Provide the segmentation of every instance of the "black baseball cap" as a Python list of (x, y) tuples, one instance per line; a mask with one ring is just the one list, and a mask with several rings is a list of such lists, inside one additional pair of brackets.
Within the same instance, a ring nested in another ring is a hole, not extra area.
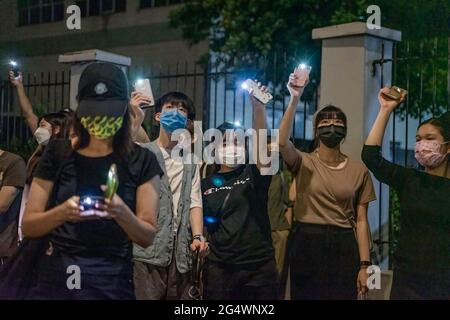
[(78, 117), (93, 117), (97, 116), (118, 117), (124, 116), (128, 107), (129, 97), (128, 80), (126, 74), (118, 67), (111, 63), (105, 63), (92, 63), (82, 72), (79, 83), (77, 99), (79, 103), (78, 108), (76, 112)]

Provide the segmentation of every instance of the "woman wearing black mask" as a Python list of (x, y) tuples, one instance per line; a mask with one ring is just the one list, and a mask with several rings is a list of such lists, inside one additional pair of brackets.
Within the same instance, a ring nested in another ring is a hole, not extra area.
[(369, 264), (369, 230), (367, 218), (368, 203), (376, 199), (370, 174), (364, 165), (349, 158), (341, 152), (340, 146), (347, 133), (347, 119), (342, 110), (334, 106), (327, 106), (316, 114), (314, 124), (315, 142), (311, 153), (299, 152), (289, 140), (297, 106), (304, 88), (295, 86), (296, 74), (291, 74), (288, 85), (291, 99), (280, 126), (280, 151), (287, 166), (296, 176), (296, 205), (294, 215), (295, 223), (291, 248), (291, 293), (293, 299), (355, 299), (358, 293), (367, 293), (367, 268)]

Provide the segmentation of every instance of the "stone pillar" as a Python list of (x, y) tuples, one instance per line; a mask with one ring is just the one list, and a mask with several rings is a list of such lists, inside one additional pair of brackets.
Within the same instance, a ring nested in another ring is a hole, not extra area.
[[(387, 62), (382, 65), (378, 64), (374, 67), (376, 71), (373, 75), (373, 62), (382, 58), (387, 59), (392, 59), (393, 49), (393, 42), (401, 40), (401, 32), (386, 28), (375, 30), (368, 29), (366, 23), (359, 22), (345, 24), (315, 29), (311, 32), (313, 39), (322, 40), (321, 86), (320, 91), (320, 107), (331, 104), (343, 109), (348, 118), (348, 135), (343, 147), (343, 152), (355, 159), (360, 160), (362, 147), (374, 121), (379, 109), (378, 92), (382, 84), (391, 84), (392, 74), (392, 62)], [(372, 202), (369, 208), (369, 220), (374, 240), (388, 241), (389, 203), (389, 190), (388, 186), (382, 186), (374, 179), (377, 201)], [(388, 245), (383, 245), (381, 249), (377, 248), (378, 253), (383, 261), (382, 267), (387, 267)], [(383, 143), (383, 154), (389, 159), (389, 138), (387, 133)]]

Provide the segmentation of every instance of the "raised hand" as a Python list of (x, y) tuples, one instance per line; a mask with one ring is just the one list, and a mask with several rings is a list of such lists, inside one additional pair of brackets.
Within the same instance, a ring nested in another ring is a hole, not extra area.
[(393, 112), (397, 106), (401, 104), (406, 99), (407, 93), (403, 91), (400, 100), (395, 100), (391, 99), (385, 95), (385, 94), (389, 93), (390, 89), (387, 87), (385, 87), (380, 90), (378, 98), (379, 100), (381, 109), (383, 109), (390, 112)]
[[(253, 90), (250, 90), (249, 95), (250, 93), (250, 98), (252, 106), (255, 108), (261, 108), (265, 106), (265, 104), (264, 104), (257, 99), (255, 98)], [(258, 87), (262, 92), (266, 93), (268, 92), (268, 88), (265, 86), (264, 86), (259, 82), (255, 80), (256, 84), (257, 82)]]
[(23, 79), (22, 74), (20, 71), (18, 77), (15, 77), (14, 73), (15, 72), (11, 71), (9, 73), (9, 79), (12, 85), (16, 87), (23, 87)]
[(309, 81), (309, 76), (308, 74), (306, 78), (305, 85), (303, 86), (296, 86), (295, 84), (299, 79), (299, 75), (294, 72), (290, 74), (289, 79), (287, 86), (288, 89), (291, 96), (292, 97), (300, 98), (303, 93), (305, 87), (308, 85)]

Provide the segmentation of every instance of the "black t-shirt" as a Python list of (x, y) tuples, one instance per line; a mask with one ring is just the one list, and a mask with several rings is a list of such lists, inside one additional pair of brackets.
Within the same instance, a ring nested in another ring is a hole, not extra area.
[(208, 231), (211, 250), (208, 259), (218, 262), (230, 264), (246, 264), (264, 262), (274, 257), (271, 235), (271, 230), (267, 207), (267, 199), (271, 176), (262, 176), (255, 165), (244, 165), (229, 173), (218, 173), (207, 178), (202, 181), (202, 190), (205, 225)]
[(398, 244), (394, 257), (394, 292), (404, 288), (410, 288), (426, 299), (447, 299), (450, 295), (450, 179), (429, 174), (425, 172), (396, 165), (382, 158), (380, 146), (366, 146), (363, 150), (362, 157), (369, 170), (373, 172), (376, 178), (394, 188), (399, 197), (400, 205), (400, 228), (398, 238)]
[[(33, 177), (54, 182), (54, 204), (48, 204), (52, 207), (62, 203), (74, 195), (82, 196), (86, 195), (99, 196), (104, 195), (99, 186), (106, 183), (108, 171), (112, 163), (116, 163), (118, 172), (119, 184), (117, 193), (134, 213), (136, 206), (136, 191), (139, 186), (147, 182), (157, 175), (162, 175), (162, 171), (154, 154), (148, 150), (136, 145), (129, 159), (125, 161), (114, 153), (107, 156), (95, 158), (82, 156), (71, 148), (70, 141), (62, 140), (50, 141)], [(132, 243), (124, 231), (115, 220), (102, 219), (72, 223), (67, 222), (51, 232), (50, 239), (54, 248), (55, 257), (60, 257), (64, 259), (55, 259), (54, 268), (58, 269), (63, 268), (67, 265), (78, 265), (85, 274), (111, 274), (130, 273), (132, 269)]]

